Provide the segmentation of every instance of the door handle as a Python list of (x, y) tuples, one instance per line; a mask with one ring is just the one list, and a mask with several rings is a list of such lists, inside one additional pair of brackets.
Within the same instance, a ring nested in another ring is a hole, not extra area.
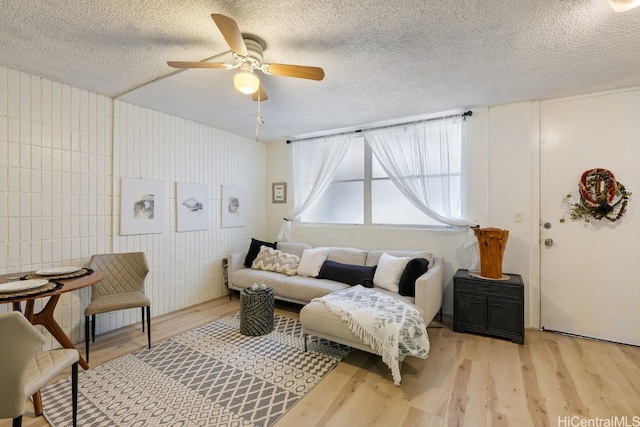
[(554, 242), (553, 241), (551, 238), (546, 238), (544, 242), (545, 246), (550, 247), (552, 246)]

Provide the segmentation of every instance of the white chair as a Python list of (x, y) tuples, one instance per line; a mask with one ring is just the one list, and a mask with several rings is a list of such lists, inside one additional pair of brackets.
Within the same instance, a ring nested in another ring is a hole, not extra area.
[(0, 418), (12, 418), (14, 427), (22, 425), (22, 417), (25, 411), (25, 402), (28, 396), (33, 396), (34, 410), (36, 417), (42, 415), (42, 406), (40, 390), (56, 376), (71, 366), (72, 370), (72, 412), (73, 426), (77, 426), (78, 352), (74, 349), (58, 349), (40, 352), (45, 340), (44, 336), (19, 312), (15, 311), (7, 313), (0, 314), (0, 341), (2, 345), (0, 352)]

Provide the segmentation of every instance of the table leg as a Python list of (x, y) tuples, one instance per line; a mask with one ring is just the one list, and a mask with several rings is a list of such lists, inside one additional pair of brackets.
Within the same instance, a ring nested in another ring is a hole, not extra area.
[(32, 397), (33, 400), (34, 412), (36, 416), (41, 416), (43, 412), (41, 393), (39, 389)]
[[(34, 313), (34, 300), (30, 300), (26, 301), (25, 316), (34, 326), (38, 324), (44, 326), (55, 339), (66, 349), (76, 349), (75, 345), (70, 340), (54, 318), (54, 311), (60, 297), (60, 294), (51, 296), (43, 309), (38, 313)], [(90, 368), (89, 366), (82, 356), (79, 354), (79, 363), (85, 370)]]

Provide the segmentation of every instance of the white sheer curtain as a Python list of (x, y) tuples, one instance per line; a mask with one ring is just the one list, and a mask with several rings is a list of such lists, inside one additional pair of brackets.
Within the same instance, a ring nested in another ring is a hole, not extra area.
[(431, 218), (448, 225), (461, 227), (474, 225), (469, 221), (454, 214), (460, 211), (461, 195), (464, 191), (463, 156), (463, 144), (459, 142), (463, 137), (462, 117), (452, 117), (438, 120), (419, 122), (399, 127), (392, 127), (363, 131), (366, 141), (382, 167), (396, 187), (420, 210)]
[[(465, 191), (464, 184), (463, 140), (464, 136), (463, 117), (452, 117), (438, 120), (420, 122), (404, 126), (369, 130), (363, 132), (366, 140), (383, 169), (401, 192), (424, 214), (444, 224), (459, 227), (475, 226), (471, 221), (455, 215), (460, 209), (461, 198)], [(470, 229), (464, 245), (471, 259), (471, 269), (477, 268), (478, 262), (477, 240)]]
[(291, 221), (296, 219), (324, 193), (331, 182), (341, 161), (346, 155), (352, 135), (347, 134), (324, 137), (305, 141), (293, 142), (293, 176), (294, 210), (285, 219), (278, 236), (279, 241), (289, 241), (291, 237)]

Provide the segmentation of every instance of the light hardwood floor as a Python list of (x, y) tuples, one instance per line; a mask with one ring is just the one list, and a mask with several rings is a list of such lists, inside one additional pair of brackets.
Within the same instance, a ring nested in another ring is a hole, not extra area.
[[(614, 425), (640, 426), (640, 348), (531, 330), (526, 330), (525, 345), (518, 345), (507, 341), (454, 332), (448, 328), (429, 328), (431, 348), (429, 359), (407, 358), (402, 366), (402, 385), (394, 386), (388, 369), (379, 357), (355, 350), (277, 423), (275, 427), (326, 426), (547, 426)], [(239, 302), (236, 296), (232, 301), (222, 298), (184, 310), (152, 319), (152, 340), (156, 342), (239, 311)], [(146, 344), (146, 336), (137, 325), (98, 336), (91, 348), (90, 366), (95, 366), (130, 352), (142, 349)], [(29, 401), (23, 426), (49, 426), (42, 417), (34, 417), (32, 406)], [(300, 306), (277, 303), (276, 313), (297, 318)], [(10, 420), (1, 420), (0, 426), (10, 426)]]

